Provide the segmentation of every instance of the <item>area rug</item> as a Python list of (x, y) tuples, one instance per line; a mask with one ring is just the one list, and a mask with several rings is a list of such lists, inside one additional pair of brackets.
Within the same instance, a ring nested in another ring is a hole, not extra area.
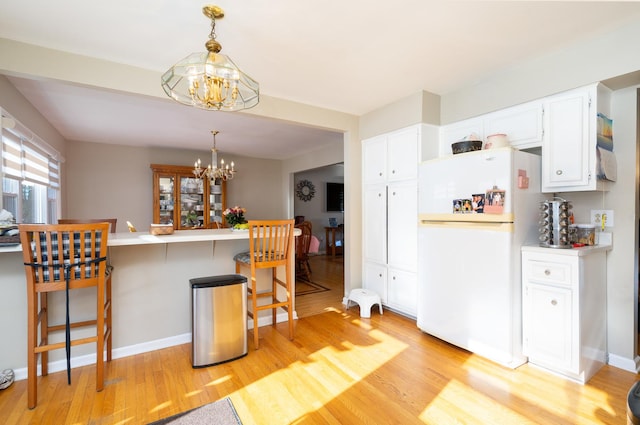
[(319, 284), (301, 278), (297, 278), (295, 284), (295, 292), (296, 296), (298, 296), (316, 293), (327, 291), (331, 290)]
[(232, 402), (228, 397), (215, 402), (181, 413), (172, 416), (161, 420), (150, 423), (149, 425), (200, 425), (204, 424), (219, 425), (243, 425), (237, 414)]

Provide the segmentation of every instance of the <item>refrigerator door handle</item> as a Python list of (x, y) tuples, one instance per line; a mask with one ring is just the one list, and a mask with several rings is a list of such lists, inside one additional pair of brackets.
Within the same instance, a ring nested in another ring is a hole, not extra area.
[(514, 229), (514, 223), (510, 222), (452, 222), (434, 221), (422, 220), (419, 226), (422, 227), (458, 229), (473, 230), (481, 230), (497, 232), (504, 232), (513, 233)]

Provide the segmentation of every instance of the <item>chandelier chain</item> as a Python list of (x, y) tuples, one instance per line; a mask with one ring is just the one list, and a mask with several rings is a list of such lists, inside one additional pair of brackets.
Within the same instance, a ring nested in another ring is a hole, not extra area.
[(216, 36), (215, 27), (216, 23), (215, 22), (215, 17), (212, 17), (211, 20), (211, 29), (210, 34), (209, 36), (211, 40), (216, 40), (217, 34)]

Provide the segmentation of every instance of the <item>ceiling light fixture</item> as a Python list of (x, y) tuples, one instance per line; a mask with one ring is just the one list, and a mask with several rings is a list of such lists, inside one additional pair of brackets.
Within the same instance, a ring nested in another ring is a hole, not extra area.
[(220, 132), (216, 130), (212, 130), (211, 132), (213, 136), (213, 148), (211, 149), (212, 155), (211, 162), (204, 170), (201, 166), (201, 161), (199, 158), (195, 163), (193, 172), (196, 178), (202, 179), (206, 177), (212, 180), (218, 179), (227, 180), (231, 180), (236, 172), (234, 166), (234, 162), (232, 161), (230, 166), (224, 163), (224, 159), (220, 159), (220, 167), (216, 166), (218, 162), (217, 157), (216, 140), (215, 136)]
[(169, 97), (183, 104), (209, 110), (234, 111), (251, 108), (259, 103), (259, 84), (238, 68), (228, 56), (219, 53), (223, 47), (216, 41), (215, 24), (216, 20), (224, 17), (224, 11), (218, 6), (208, 5), (203, 8), (203, 14), (211, 19), (211, 27), (210, 38), (205, 45), (208, 52), (193, 53), (180, 61), (163, 74), (161, 79), (163, 88)]

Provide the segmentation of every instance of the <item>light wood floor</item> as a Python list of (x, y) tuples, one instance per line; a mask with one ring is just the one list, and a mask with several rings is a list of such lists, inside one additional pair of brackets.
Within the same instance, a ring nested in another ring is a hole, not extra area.
[(310, 264), (312, 272), (311, 277), (311, 281), (329, 289), (329, 291), (304, 295), (296, 297), (296, 312), (299, 318), (321, 313), (327, 311), (341, 311), (343, 307), (342, 303), (344, 295), (344, 261), (342, 255), (334, 257), (324, 255), (310, 256)]
[(637, 378), (635, 374), (606, 366), (585, 386), (571, 382), (526, 365), (514, 370), (507, 369), (420, 332), (413, 321), (388, 311), (381, 316), (374, 309), (371, 319), (360, 319), (357, 308), (347, 311), (334, 309), (297, 320), (295, 341), (288, 341), (286, 325), (260, 327), (260, 350), (254, 351), (249, 337), (249, 354), (244, 358), (221, 365), (199, 369), (191, 368), (190, 344), (114, 360), (107, 365), (105, 390), (95, 393), (95, 366), (73, 369), (73, 386), (67, 386), (64, 371), (39, 379), (39, 405), (33, 410), (26, 409), (26, 381), (19, 381), (0, 393), (0, 424), (143, 424), (226, 397), (232, 400), (244, 425), (257, 424), (626, 424), (626, 394)]

